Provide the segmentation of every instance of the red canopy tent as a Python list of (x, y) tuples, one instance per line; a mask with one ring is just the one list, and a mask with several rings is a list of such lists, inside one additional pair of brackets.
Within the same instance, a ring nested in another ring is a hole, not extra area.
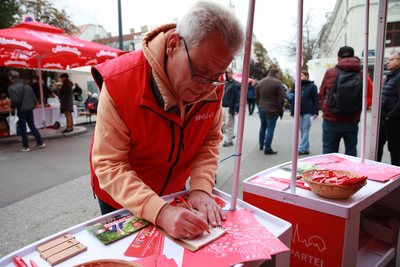
[(114, 48), (83, 40), (64, 34), (62, 29), (38, 22), (25, 22), (10, 28), (0, 30), (0, 65), (4, 66), (15, 67), (58, 69), (64, 69), (97, 64), (109, 59), (116, 57), (125, 52)]
[[(109, 59), (117, 57), (125, 52), (121, 50), (95, 43), (83, 40), (64, 34), (62, 29), (38, 22), (35, 21), (31, 22), (25, 22), (10, 28), (0, 30), (0, 66), (20, 68), (32, 68), (39, 69), (39, 83), (42, 88), (41, 68), (51, 69), (66, 69), (90, 65), (95, 65)], [(44, 107), (41, 87), (41, 99), (42, 107)]]

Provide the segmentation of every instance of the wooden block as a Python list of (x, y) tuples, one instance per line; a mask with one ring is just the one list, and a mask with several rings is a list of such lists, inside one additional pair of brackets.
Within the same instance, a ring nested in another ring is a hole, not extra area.
[(75, 239), (71, 239), (69, 240), (64, 242), (45, 251), (41, 253), (40, 254), (43, 259), (46, 259), (53, 255), (58, 253), (64, 250), (77, 244), (79, 244), (79, 241)]
[(87, 247), (80, 243), (78, 244), (73, 246), (62, 251), (47, 258), (47, 261), (53, 266), (66, 260), (87, 250)]
[(62, 243), (71, 239), (72, 239), (76, 238), (70, 234), (67, 234), (60, 237), (50, 241), (44, 244), (37, 247), (36, 250), (41, 253), (45, 251)]

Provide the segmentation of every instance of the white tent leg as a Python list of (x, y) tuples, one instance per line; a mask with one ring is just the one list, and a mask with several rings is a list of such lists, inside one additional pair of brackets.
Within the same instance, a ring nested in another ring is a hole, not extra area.
[(232, 210), (236, 209), (236, 204), (238, 192), (238, 187), (240, 175), (240, 170), (242, 147), (243, 141), (244, 123), (246, 108), (246, 103), (248, 83), (250, 59), (252, 43), (252, 38), (254, 18), (255, 0), (250, 0), (249, 5), (247, 21), (246, 34), (245, 47), (243, 63), (242, 79), (241, 90), (238, 127), (237, 128), (237, 140), (235, 148), (235, 156), (236, 154), (234, 165), (234, 177), (231, 195), (231, 202), (230, 207)]
[(46, 128), (45, 111), (44, 103), (43, 92), (42, 72), (41, 65), (41, 59), (39, 56), (38, 61), (38, 63), (39, 67), (37, 71), (39, 83), (40, 93), (40, 102), (41, 104), (42, 120), (43, 118), (42, 122), (43, 128)]
[(365, 39), (364, 54), (363, 61), (364, 59), (363, 72), (363, 96), (361, 118), (360, 117), (361, 123), (361, 153), (360, 151), (361, 162), (364, 163), (365, 161), (366, 136), (366, 131), (367, 109), (367, 103), (368, 81), (368, 56), (369, 44), (368, 40), (369, 36), (369, 14), (370, 0), (366, 0), (365, 3)]
[(381, 93), (382, 89), (381, 86), (382, 82), (383, 64), (385, 44), (386, 29), (387, 15), (387, 0), (380, 0), (379, 3), (378, 21), (377, 30), (376, 51), (375, 58), (374, 70), (373, 88), (372, 116), (371, 121), (371, 135), (369, 155), (369, 159), (373, 160), (377, 160), (377, 152), (379, 136), (380, 111), (381, 107)]
[(294, 113), (293, 143), (292, 150), (292, 163), (291, 180), (291, 184), (290, 189), (292, 194), (296, 193), (297, 168), (298, 152), (299, 125), (300, 114), (301, 98), (301, 78), (302, 56), (303, 18), (303, 0), (298, 0), (297, 29), (296, 59), (296, 73), (295, 90)]

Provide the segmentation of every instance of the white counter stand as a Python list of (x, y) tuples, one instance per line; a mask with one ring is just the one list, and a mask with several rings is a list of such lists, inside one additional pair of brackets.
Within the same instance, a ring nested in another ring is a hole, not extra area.
[[(39, 253), (35, 250), (36, 247), (64, 234), (69, 233), (73, 235), (82, 243), (88, 247), (87, 251), (57, 265), (57, 267), (69, 267), (81, 263), (97, 259), (116, 259), (135, 260), (131, 257), (127, 257), (123, 255), (126, 250), (133, 240), (136, 234), (131, 235), (106, 246), (101, 243), (91, 234), (85, 228), (89, 225), (102, 221), (109, 217), (114, 216), (123, 210), (119, 210), (109, 214), (102, 216), (93, 219), (60, 232), (31, 244), (0, 259), (0, 266), (4, 267), (14, 267), (12, 260), (15, 255), (23, 258), (28, 265), (31, 259), (35, 261), (39, 266), (50, 266), (50, 264), (40, 257)], [(287, 246), (290, 248), (291, 224), (250, 205), (238, 199), (238, 209), (243, 208), (253, 211), (256, 219)], [(173, 258), (178, 265), (181, 266), (183, 257), (183, 248), (166, 238), (164, 244), (164, 248), (163, 253), (169, 258)], [(288, 251), (277, 255), (269, 262), (264, 266), (288, 266), (290, 254)], [(214, 194), (227, 202), (228, 207), (230, 200), (230, 196), (218, 190), (214, 190)], [(183, 192), (165, 197), (167, 201), (171, 200), (176, 196), (186, 194)], [(245, 264), (244, 266), (258, 266), (263, 263), (259, 261)]]
[[(394, 257), (396, 252), (395, 247), (372, 239), (368, 242), (360, 242), (370, 247), (359, 247), (360, 225), (361, 212), (386, 196), (394, 198), (389, 205), (397, 205), (400, 201), (400, 179), (396, 178), (386, 182), (380, 182), (368, 180), (367, 184), (351, 197), (346, 199), (329, 199), (318, 196), (306, 189), (296, 188), (296, 194), (290, 193), (290, 189), (283, 191), (252, 183), (252, 180), (259, 176), (267, 175), (279, 177), (284, 171), (279, 167), (291, 162), (287, 162), (281, 165), (267, 169), (245, 180), (243, 186), (243, 200), (283, 219), (292, 223), (293, 231), (291, 249), (292, 249), (290, 265), (298, 267), (307, 266), (341, 266), (345, 267), (356, 266), (362, 267), (369, 266), (384, 266)], [(340, 154), (332, 154), (357, 162), (361, 159)], [(366, 162), (374, 164), (383, 164), (367, 160)], [(379, 247), (379, 251), (373, 250), (375, 246)], [(321, 156), (308, 157), (317, 158)]]

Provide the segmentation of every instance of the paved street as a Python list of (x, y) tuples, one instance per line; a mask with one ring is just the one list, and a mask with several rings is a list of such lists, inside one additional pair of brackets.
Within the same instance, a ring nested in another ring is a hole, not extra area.
[[(7, 144), (0, 144), (0, 258), (33, 242), (96, 216), (100, 215), (97, 202), (92, 195), (89, 178), (88, 157), (93, 126), (86, 125), (87, 133), (80, 135), (55, 139), (45, 140), (46, 148), (42, 150), (33, 150), (27, 153), (18, 152), (21, 143)], [(258, 141), (259, 119), (256, 113), (252, 116), (246, 115), (242, 156), (241, 179), (242, 180), (266, 168), (291, 160), (293, 128), (293, 119), (286, 112), (282, 120), (278, 121), (272, 148), (278, 151), (278, 155), (265, 155), (259, 149)], [(219, 167), (217, 179), (217, 187), (231, 194), (234, 158), (232, 157), (222, 162)], [(311, 129), (311, 155), (319, 154), (321, 150), (321, 127), (322, 119), (318, 117)], [(221, 160), (234, 154), (235, 147), (227, 148), (221, 147)], [(385, 150), (384, 157), (384, 162), (390, 162), (389, 154)], [(343, 146), (340, 152), (344, 152)], [(241, 198), (241, 186), (239, 190)]]

